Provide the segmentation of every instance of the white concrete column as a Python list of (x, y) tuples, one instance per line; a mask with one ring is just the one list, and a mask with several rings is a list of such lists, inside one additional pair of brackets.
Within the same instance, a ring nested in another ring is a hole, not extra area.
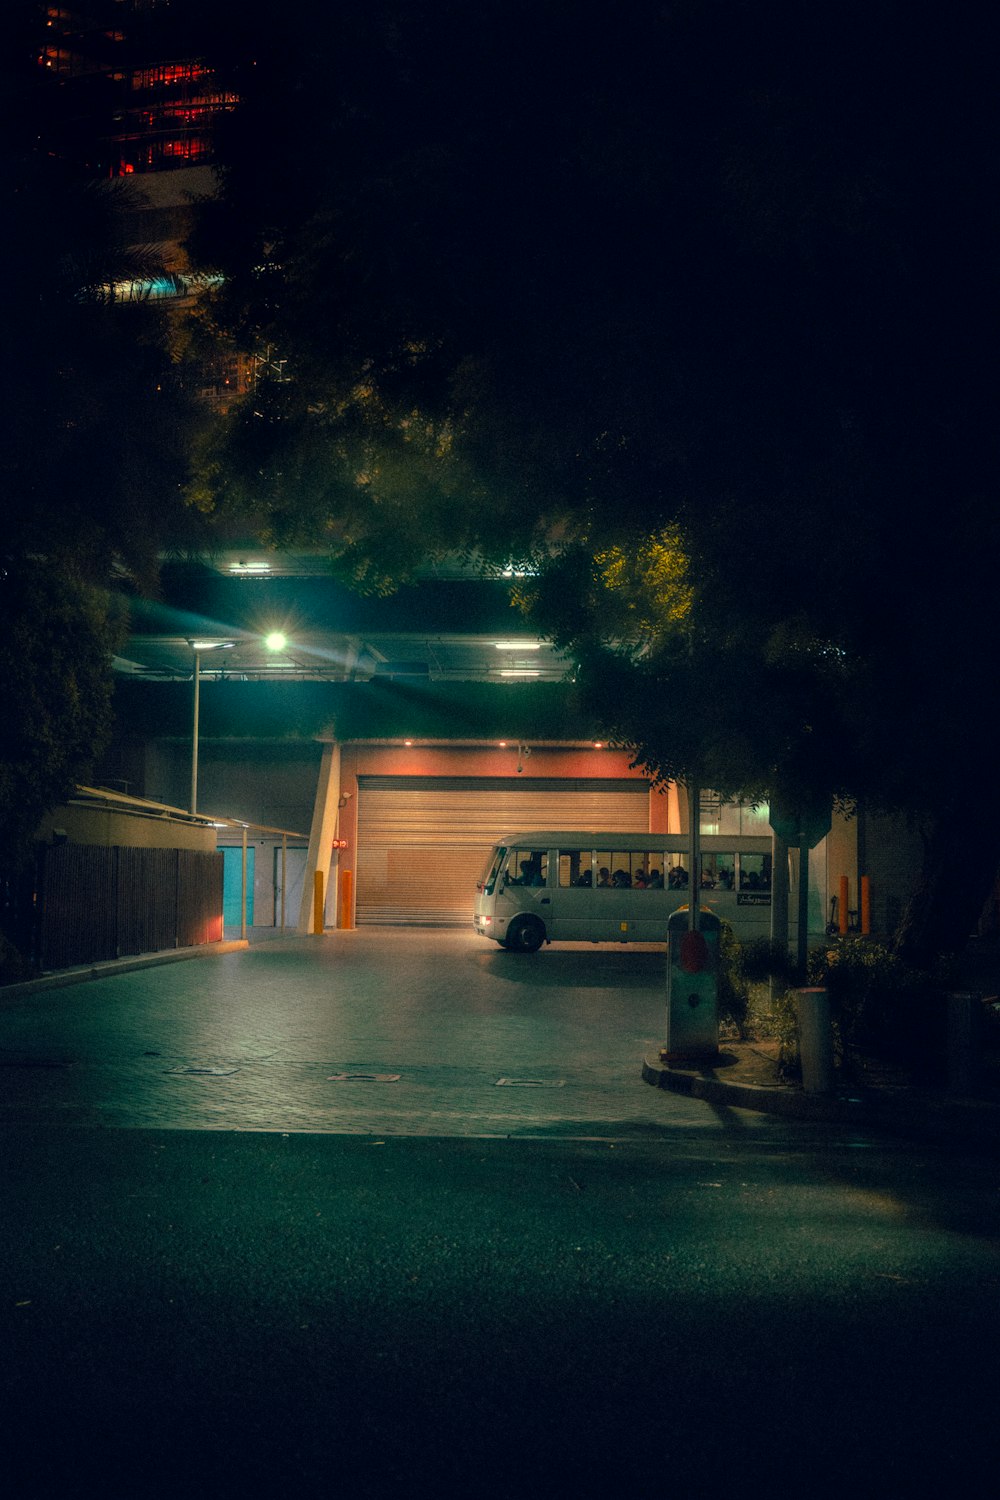
[(297, 931), (301, 934), (309, 934), (313, 929), (313, 911), (315, 880), (316, 873), (321, 871), (324, 887), (324, 903), (328, 901), (328, 886), (332, 852), (332, 842), (336, 835), (338, 813), (341, 790), (341, 749), (337, 742), (324, 743), (313, 813)]

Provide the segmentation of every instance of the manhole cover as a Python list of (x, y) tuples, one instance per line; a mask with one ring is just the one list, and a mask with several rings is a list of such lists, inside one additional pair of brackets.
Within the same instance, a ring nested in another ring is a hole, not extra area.
[(165, 1070), (166, 1074), (175, 1075), (226, 1076), (230, 1076), (241, 1070), (237, 1067), (211, 1066), (190, 1066), (186, 1067), (179, 1067)]
[(342, 1082), (359, 1082), (390, 1083), (400, 1081), (401, 1075), (397, 1073), (368, 1073), (358, 1072), (356, 1073), (344, 1073), (328, 1075), (327, 1081)]
[(497, 1086), (522, 1087), (530, 1088), (541, 1087), (564, 1087), (565, 1080), (542, 1080), (538, 1079), (502, 1077), (497, 1079)]

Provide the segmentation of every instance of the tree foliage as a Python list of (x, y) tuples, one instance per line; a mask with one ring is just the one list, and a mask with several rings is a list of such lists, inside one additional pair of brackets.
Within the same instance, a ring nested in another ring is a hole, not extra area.
[(91, 182), (38, 152), (25, 152), (6, 161), (9, 206), (3, 250), (5, 284), (19, 289), (18, 305), (12, 308), (4, 372), (3, 437), (0, 468), (7, 502), (3, 546), (8, 554), (72, 558), (75, 568), (95, 580), (125, 574), (147, 589), (154, 585), (159, 549), (184, 523), (183, 486), (187, 476), (186, 434), (190, 405), (168, 351), (164, 313), (148, 305), (116, 305), (115, 285), (148, 275), (157, 267), (150, 253), (127, 245), (129, 191), (118, 182)]
[[(971, 29), (958, 38), (894, 0), (838, 6), (638, 5), (621, 12), (504, 0), (414, 8), (383, 1), (308, 10), (309, 53), (301, 48), (303, 13), (241, 59), (243, 105), (224, 144), (223, 196), (206, 214), (196, 251), (227, 273), (215, 317), (263, 361), (249, 400), (203, 451), (197, 503), (252, 516), (264, 538), (321, 542), (358, 587), (389, 588), (435, 551), (531, 562), (536, 575), (521, 593), (535, 621), (576, 656), (581, 683), (607, 724), (655, 771), (737, 788), (857, 797), (926, 818), (934, 868), (934, 830), (956, 825), (987, 781), (984, 687), (991, 670), (992, 579), (998, 558), (984, 314), (991, 295), (985, 230), (996, 201), (987, 101), (992, 95)], [(667, 556), (683, 560), (676, 578), (656, 574)]]
[(110, 607), (108, 595), (68, 569), (27, 557), (0, 564), (0, 699), (7, 707), (0, 721), (0, 818), (7, 873), (26, 855), (42, 812), (63, 800), (77, 782), (85, 780), (112, 730), (110, 657), (121, 644), (125, 623), (123, 615)]
[(25, 855), (41, 815), (89, 775), (109, 733), (113, 653), (121, 645), (125, 619), (110, 590), (155, 590), (160, 551), (181, 535), (190, 515), (184, 501), (189, 400), (171, 357), (168, 326), (153, 307), (120, 304), (115, 284), (151, 274), (157, 265), (149, 250), (129, 244), (130, 190), (119, 183), (92, 182), (44, 148), (45, 80), (33, 81), (26, 65), (4, 77), (5, 101), (12, 111), (2, 160), (6, 210), (0, 262), (7, 297), (2, 375), (0, 470), (5, 522), (0, 540), (0, 838), (7, 876)]

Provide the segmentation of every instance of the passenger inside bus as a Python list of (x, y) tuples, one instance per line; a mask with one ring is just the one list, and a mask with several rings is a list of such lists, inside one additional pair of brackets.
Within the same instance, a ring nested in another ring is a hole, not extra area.
[(740, 889), (769, 891), (771, 887), (771, 860), (769, 856), (761, 855), (740, 855)]
[(670, 870), (668, 879), (670, 888), (686, 888), (688, 884), (688, 873), (682, 864), (678, 864)]
[(607, 866), (601, 866), (599, 870), (598, 888), (611, 888), (610, 872)]

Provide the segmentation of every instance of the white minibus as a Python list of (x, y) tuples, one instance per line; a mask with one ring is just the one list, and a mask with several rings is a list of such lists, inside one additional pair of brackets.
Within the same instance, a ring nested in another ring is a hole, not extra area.
[[(532, 952), (551, 941), (666, 942), (668, 915), (690, 900), (687, 835), (559, 831), (518, 833), (499, 839), (492, 848), (477, 887), (474, 922), (476, 932), (513, 951)], [(767, 836), (702, 835), (700, 903), (728, 923), (739, 937), (769, 937), (770, 927), (772, 840)]]

